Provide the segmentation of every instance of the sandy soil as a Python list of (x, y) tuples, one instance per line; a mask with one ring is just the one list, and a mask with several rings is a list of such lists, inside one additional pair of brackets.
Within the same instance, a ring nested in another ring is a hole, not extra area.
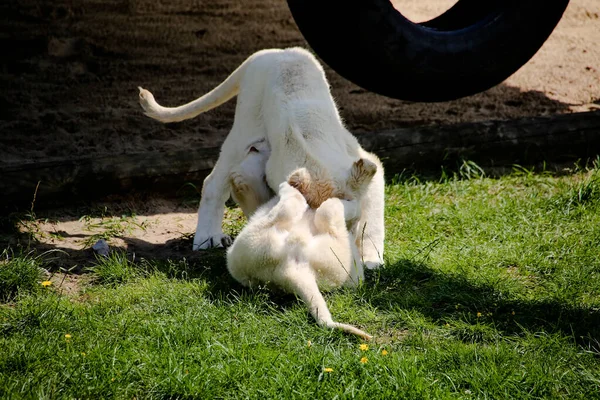
[[(37, 254), (45, 253), (43, 258), (47, 263), (47, 269), (54, 273), (59, 272), (82, 273), (96, 261), (97, 255), (92, 246), (102, 239), (108, 244), (109, 252), (126, 251), (133, 260), (149, 259), (153, 260), (186, 259), (191, 262), (209, 268), (215, 258), (224, 257), (224, 249), (216, 249), (206, 252), (192, 251), (192, 243), (197, 221), (197, 202), (180, 200), (119, 198), (119, 201), (99, 202), (84, 208), (61, 208), (37, 212), (34, 219), (28, 218), (21, 215), (11, 219), (15, 224), (8, 229), (0, 229), (0, 250), (6, 247), (36, 250)], [(246, 219), (240, 209), (232, 204), (226, 210), (224, 221), (224, 232), (233, 236), (238, 234)], [(58, 286), (63, 277), (59, 274), (52, 278)], [(66, 288), (70, 282), (62, 283)]]
[[(9, 163), (90, 155), (118, 154), (152, 150), (186, 149), (190, 146), (208, 146), (220, 142), (232, 124), (234, 101), (191, 121), (165, 126), (150, 120), (141, 114), (137, 101), (136, 86), (141, 85), (153, 91), (161, 102), (171, 106), (189, 101), (217, 85), (252, 52), (269, 47), (306, 46), (284, 1), (184, 0), (87, 0), (83, 2), (68, 0), (4, 0), (0, 6), (0, 40), (3, 58), (0, 70), (0, 163)], [(435, 104), (407, 103), (366, 92), (326, 69), (343, 116), (350, 130), (358, 133), (421, 124), (439, 124), (532, 116), (587, 110), (596, 107), (600, 97), (600, 20), (597, 0), (572, 0), (563, 19), (549, 40), (530, 62), (505, 82), (486, 92), (460, 100)], [(396, 0), (396, 6), (414, 20), (424, 20), (452, 5), (453, 0)]]
[[(153, 90), (160, 102), (171, 105), (189, 101), (217, 85), (252, 52), (269, 47), (305, 46), (284, 1), (182, 0), (5, 0), (0, 5), (2, 58), (0, 72), (0, 163), (6, 163), (158, 150), (186, 149), (190, 146), (209, 146), (220, 142), (232, 124), (234, 101), (193, 120), (171, 125), (162, 125), (143, 116), (137, 103), (137, 85)], [(531, 61), (505, 82), (481, 94), (450, 102), (429, 104), (403, 102), (366, 92), (326, 69), (342, 114), (351, 132), (365, 132), (423, 124), (443, 124), (584, 111), (600, 107), (600, 11), (597, 0), (572, 0), (565, 15), (551, 37)], [(0, 235), (0, 245), (32, 245), (39, 250), (59, 249), (65, 252), (51, 265), (76, 269), (94, 259), (90, 245), (101, 236), (108, 237), (111, 247), (125, 249), (140, 256), (162, 259), (173, 257), (202, 258), (202, 254), (191, 252), (191, 239), (196, 223), (196, 204), (157, 200), (129, 200), (121, 198), (107, 204), (97, 204), (83, 211), (71, 209), (53, 210), (37, 214), (38, 220), (18, 225), (21, 234)], [(395, 6), (416, 22), (430, 18), (452, 5), (453, 0), (396, 0)], [(238, 210), (231, 210), (226, 224), (230, 230), (244, 222)], [(90, 209), (103, 211), (90, 214)]]

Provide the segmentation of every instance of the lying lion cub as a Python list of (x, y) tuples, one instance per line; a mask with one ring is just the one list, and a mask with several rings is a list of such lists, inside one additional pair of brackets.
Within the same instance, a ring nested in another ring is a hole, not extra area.
[[(354, 240), (348, 230), (360, 218), (360, 199), (377, 170), (377, 165), (366, 159), (360, 159), (354, 163), (348, 175), (346, 199), (332, 198), (323, 201), (316, 211), (310, 208), (302, 192), (310, 197), (315, 195), (314, 191), (324, 182), (313, 182), (307, 169), (301, 168), (292, 173), (286, 182), (280, 183), (278, 195), (255, 211), (227, 252), (227, 267), (232, 276), (244, 286), (253, 286), (261, 283), (270, 283), (303, 299), (318, 324), (330, 328), (337, 328), (369, 340), (372, 336), (351, 325), (334, 322), (320, 291), (344, 286), (355, 287), (364, 279), (363, 265)], [(235, 175), (231, 182), (239, 198), (252, 198), (243, 192), (251, 186), (244, 185), (242, 175)]]

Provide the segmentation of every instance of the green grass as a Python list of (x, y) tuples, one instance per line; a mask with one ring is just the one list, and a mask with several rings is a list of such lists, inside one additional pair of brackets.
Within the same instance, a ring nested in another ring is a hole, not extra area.
[[(386, 188), (386, 264), (380, 270), (368, 273), (366, 284), (357, 291), (339, 290), (326, 296), (335, 319), (356, 324), (377, 337), (364, 352), (359, 339), (317, 327), (304, 306), (293, 297), (263, 290), (244, 290), (227, 275), (223, 251), (212, 251), (200, 260), (136, 260), (118, 253), (90, 264), (91, 276), (78, 295), (63, 295), (58, 284), (45, 288), (28, 289), (42, 277), (30, 275), (10, 291), (11, 302), (0, 306), (0, 398), (203, 398), (229, 398), (508, 399), (600, 399), (600, 170), (580, 171), (563, 177), (521, 170), (497, 179), (487, 178), (475, 164), (467, 164), (455, 174), (445, 172), (439, 181), (397, 178)], [(23, 271), (46, 264), (45, 258), (18, 255), (0, 260), (0, 270)], [(16, 280), (0, 271), (0, 287)]]
[(37, 259), (29, 254), (14, 254), (6, 248), (0, 254), (0, 302), (10, 302), (16, 299), (20, 295), (38, 292), (40, 289), (40, 283), (42, 280), (42, 270)]

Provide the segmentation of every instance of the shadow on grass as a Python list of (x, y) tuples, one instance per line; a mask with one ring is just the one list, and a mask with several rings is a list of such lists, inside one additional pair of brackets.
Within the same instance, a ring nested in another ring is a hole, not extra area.
[[(193, 235), (187, 235), (180, 238), (169, 240), (164, 243), (159, 244), (148, 242), (138, 238), (123, 236), (114, 236), (123, 241), (124, 246), (110, 246), (110, 252), (122, 255), (139, 273), (134, 275), (144, 274), (150, 271), (157, 271), (172, 279), (183, 280), (203, 279), (208, 285), (207, 295), (216, 300), (231, 299), (239, 295), (243, 296), (258, 292), (267, 296), (270, 308), (283, 310), (290, 306), (298, 301), (295, 296), (272, 288), (265, 290), (264, 288), (250, 289), (243, 286), (233, 279), (226, 269), (226, 249), (218, 248), (200, 251), (192, 251)], [(31, 250), (38, 254), (51, 251), (53, 256), (41, 259), (44, 268), (54, 273), (61, 272), (71, 274), (83, 275), (91, 273), (94, 267), (98, 265), (102, 257), (98, 255), (90, 248), (77, 249), (62, 247), (58, 244), (49, 244), (40, 242), (30, 233), (11, 230), (13, 237), (17, 237), (20, 244), (17, 248)], [(62, 237), (78, 237), (85, 239), (86, 235), (73, 235), (61, 232)]]
[[(416, 310), (437, 325), (444, 325), (447, 321), (460, 320), (474, 326), (479, 322), (485, 323), (504, 335), (518, 335), (527, 332), (559, 333), (584, 346), (598, 347), (600, 342), (600, 310), (589, 307), (577, 307), (556, 298), (550, 293), (542, 300), (529, 300), (512, 298), (492, 284), (475, 284), (462, 275), (442, 273), (434, 270), (425, 263), (404, 259), (375, 271), (367, 271), (366, 288), (362, 297), (367, 303), (381, 310), (393, 312), (397, 310)], [(186, 236), (160, 244), (150, 243), (138, 238), (119, 236), (125, 242), (125, 247), (112, 247), (110, 251), (123, 252), (136, 268), (146, 269), (150, 260), (153, 269), (162, 272), (169, 278), (186, 280), (204, 279), (209, 287), (207, 294), (214, 299), (227, 299), (254, 293), (257, 289), (248, 289), (242, 286), (231, 277), (226, 268), (225, 250), (191, 251), (193, 236)], [(28, 248), (40, 253), (50, 250), (60, 250), (53, 254), (49, 270), (84, 274), (97, 262), (96, 256), (90, 248), (78, 250), (40, 243), (27, 234), (21, 233), (20, 243), (28, 243)], [(271, 290), (266, 293), (271, 308), (284, 310), (297, 302), (295, 296)], [(477, 334), (465, 333), (465, 341), (478, 341)], [(258, 289), (263, 295), (266, 291)]]
[[(450, 320), (461, 320), (471, 324), (476, 324), (478, 319), (506, 335), (518, 335), (526, 331), (532, 332), (559, 333), (584, 346), (598, 347), (600, 343), (600, 310), (592, 307), (576, 307), (554, 298), (551, 294), (544, 300), (530, 300), (509, 298), (495, 286), (474, 284), (460, 274), (446, 274), (433, 270), (425, 264), (404, 259), (377, 271), (369, 271), (364, 299), (378, 309), (391, 311), (399, 309), (411, 309), (419, 312), (436, 324), (443, 325)], [(476, 337), (464, 338), (477, 341)]]
[[(271, 308), (283, 310), (299, 301), (295, 296), (271, 287), (267, 290), (263, 287), (251, 289), (243, 286), (228, 273), (226, 262), (226, 250), (221, 248), (199, 251), (191, 251), (193, 237), (189, 237), (170, 240), (163, 244), (158, 245), (134, 238), (121, 237), (127, 244), (127, 253), (135, 252), (137, 258), (144, 259), (146, 254), (150, 255), (156, 270), (163, 273), (169, 278), (189, 280), (194, 279), (203, 279), (209, 286), (207, 293), (210, 298), (220, 300), (260, 292), (270, 303)], [(159, 259), (155, 256), (160, 253)]]

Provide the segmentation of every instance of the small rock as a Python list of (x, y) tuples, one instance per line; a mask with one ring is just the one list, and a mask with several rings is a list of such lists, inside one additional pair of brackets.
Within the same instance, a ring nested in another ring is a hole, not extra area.
[(107, 243), (104, 239), (99, 239), (92, 247), (92, 249), (98, 254), (104, 256), (108, 256), (109, 251), (109, 247)]

